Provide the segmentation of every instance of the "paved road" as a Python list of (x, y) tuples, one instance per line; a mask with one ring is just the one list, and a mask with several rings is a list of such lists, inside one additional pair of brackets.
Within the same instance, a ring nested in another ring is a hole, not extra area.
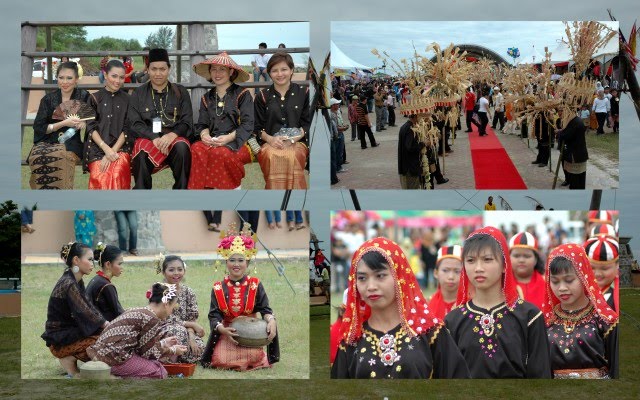
[[(359, 140), (351, 141), (351, 129), (345, 132), (347, 159), (350, 163), (345, 166), (349, 171), (338, 174), (340, 182), (331, 188), (336, 189), (401, 189), (397, 171), (397, 143), (400, 126), (408, 120), (397, 113), (396, 127), (389, 127), (381, 132), (374, 132), (375, 138), (382, 146), (361, 150)], [(498, 137), (529, 189), (551, 189), (554, 175), (548, 167), (542, 168), (531, 164), (537, 153), (535, 140), (522, 139), (517, 135), (496, 133)], [(468, 134), (459, 130), (453, 143), (454, 152), (445, 157), (444, 164), (444, 175), (451, 180), (444, 185), (436, 185), (436, 190), (447, 189), (476, 189), (469, 145)], [(591, 160), (588, 164), (587, 175), (587, 189), (602, 188), (617, 188), (619, 179), (619, 166), (590, 149)], [(551, 156), (554, 172), (560, 151), (553, 150)], [(342, 107), (343, 116), (347, 116), (346, 107)], [(567, 188), (560, 188), (560, 179), (556, 188), (564, 190)], [(375, 121), (375, 114), (370, 115)], [(440, 157), (441, 169), (443, 163)]]

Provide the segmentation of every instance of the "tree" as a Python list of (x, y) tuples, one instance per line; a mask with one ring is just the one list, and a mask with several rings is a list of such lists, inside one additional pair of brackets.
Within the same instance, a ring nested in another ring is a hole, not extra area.
[(151, 48), (160, 48), (169, 49), (173, 47), (173, 38), (174, 34), (172, 29), (166, 26), (161, 26), (157, 32), (149, 34), (145, 42), (145, 46)]
[[(79, 26), (52, 26), (51, 30), (52, 48), (46, 50), (51, 51), (68, 51), (81, 50), (85, 49), (86, 43), (86, 28)], [(38, 27), (37, 40), (37, 48), (42, 49), (46, 49), (46, 38), (45, 27)]]
[(20, 229), (21, 223), (20, 214), (17, 210), (17, 204), (10, 200), (0, 204), (0, 247), (3, 251), (0, 255), (0, 277), (7, 278), (20, 278)]

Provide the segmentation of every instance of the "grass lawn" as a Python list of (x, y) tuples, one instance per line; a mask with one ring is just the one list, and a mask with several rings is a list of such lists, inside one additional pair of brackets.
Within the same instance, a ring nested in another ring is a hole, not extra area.
[[(107, 386), (90, 381), (20, 381), (17, 358), (20, 354), (18, 341), (12, 339), (16, 337), (20, 320), (16, 318), (10, 319), (0, 319), (0, 352), (4, 362), (0, 364), (0, 396), (7, 398), (50, 399), (53, 392), (56, 398), (84, 398), (99, 387), (101, 398), (147, 398), (152, 391), (161, 391), (166, 398), (184, 398), (188, 396), (214, 398), (250, 397), (258, 399), (349, 399), (353, 398), (370, 399), (380, 399), (387, 397), (391, 400), (425, 398), (462, 399), (489, 397), (494, 398), (543, 399), (548, 398), (581, 398), (581, 394), (591, 398), (636, 399), (640, 397), (640, 377), (635, 370), (640, 361), (640, 347), (635, 342), (640, 334), (640, 289), (622, 289), (621, 294), (621, 307), (625, 315), (621, 319), (620, 357), (621, 379), (608, 381), (587, 380), (583, 381), (519, 380), (502, 380), (471, 381), (463, 380), (405, 381), (401, 383), (392, 381), (352, 381), (348, 380), (332, 381), (328, 380), (328, 329), (329, 319), (320, 317), (311, 319), (311, 381), (282, 380), (274, 381), (261, 381), (249, 387), (233, 380), (217, 381), (214, 387), (206, 381), (187, 380), (147, 381), (132, 381), (116, 380)], [(32, 315), (23, 308), (23, 319), (32, 319)]]
[[(240, 185), (243, 190), (252, 189), (264, 189), (265, 183), (259, 163), (255, 162), (245, 166), (245, 176)], [(153, 189), (171, 189), (173, 185), (174, 181), (171, 171), (169, 167), (153, 176)], [(22, 145), (21, 156), (21, 161), (26, 159), (33, 145), (33, 127), (25, 127)], [(76, 167), (74, 182), (74, 189), (88, 189), (89, 174), (83, 174), (81, 165)], [(29, 166), (23, 165), (21, 168), (21, 189), (30, 189), (29, 180), (31, 174)], [(132, 185), (135, 183), (132, 178)], [(307, 175), (307, 183), (308, 181), (308, 173)]]
[(608, 131), (603, 135), (596, 135), (595, 130), (588, 130), (586, 136), (587, 149), (593, 149), (603, 155), (611, 161), (619, 164), (619, 134)]
[[(261, 279), (269, 297), (270, 305), (277, 317), (281, 356), (281, 361), (271, 368), (242, 373), (237, 372), (206, 369), (198, 366), (193, 378), (218, 379), (260, 379), (279, 378), (296, 379), (309, 378), (309, 313), (308, 272), (305, 260), (289, 259), (284, 263), (286, 275), (296, 291), (292, 292), (284, 278), (280, 277), (272, 266), (264, 262), (259, 262), (257, 276)], [(24, 265), (22, 270), (22, 319), (22, 379), (47, 379), (62, 378), (63, 371), (58, 362), (51, 354), (40, 337), (44, 330), (48, 300), (51, 291), (62, 272), (60, 268), (50, 265)], [(118, 290), (120, 300), (124, 308), (137, 307), (146, 305), (145, 293), (152, 283), (161, 279), (152, 266), (141, 263), (126, 263), (124, 274), (113, 281)], [(200, 313), (198, 322), (206, 331), (205, 342), (210, 331), (207, 315), (209, 309), (211, 288), (214, 280), (220, 280), (223, 276), (222, 269), (215, 274), (210, 263), (198, 262), (189, 262), (186, 284), (193, 289), (198, 297), (198, 306)], [(85, 284), (88, 284), (89, 278), (85, 276)]]

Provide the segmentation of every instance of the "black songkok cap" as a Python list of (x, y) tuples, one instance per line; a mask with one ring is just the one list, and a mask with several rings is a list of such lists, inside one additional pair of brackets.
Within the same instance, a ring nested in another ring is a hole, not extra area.
[(166, 62), (169, 67), (171, 66), (169, 59), (169, 57), (166, 49), (158, 48), (154, 48), (156, 49), (150, 49), (149, 52), (148, 63), (163, 61)]

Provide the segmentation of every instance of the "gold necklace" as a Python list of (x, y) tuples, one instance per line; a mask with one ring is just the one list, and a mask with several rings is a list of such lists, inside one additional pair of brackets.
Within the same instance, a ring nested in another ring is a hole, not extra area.
[(570, 334), (575, 330), (575, 326), (582, 322), (585, 318), (589, 316), (594, 309), (593, 305), (590, 302), (588, 305), (581, 309), (574, 311), (574, 312), (563, 310), (559, 304), (555, 305), (554, 312), (557, 317), (561, 320), (565, 333)]

